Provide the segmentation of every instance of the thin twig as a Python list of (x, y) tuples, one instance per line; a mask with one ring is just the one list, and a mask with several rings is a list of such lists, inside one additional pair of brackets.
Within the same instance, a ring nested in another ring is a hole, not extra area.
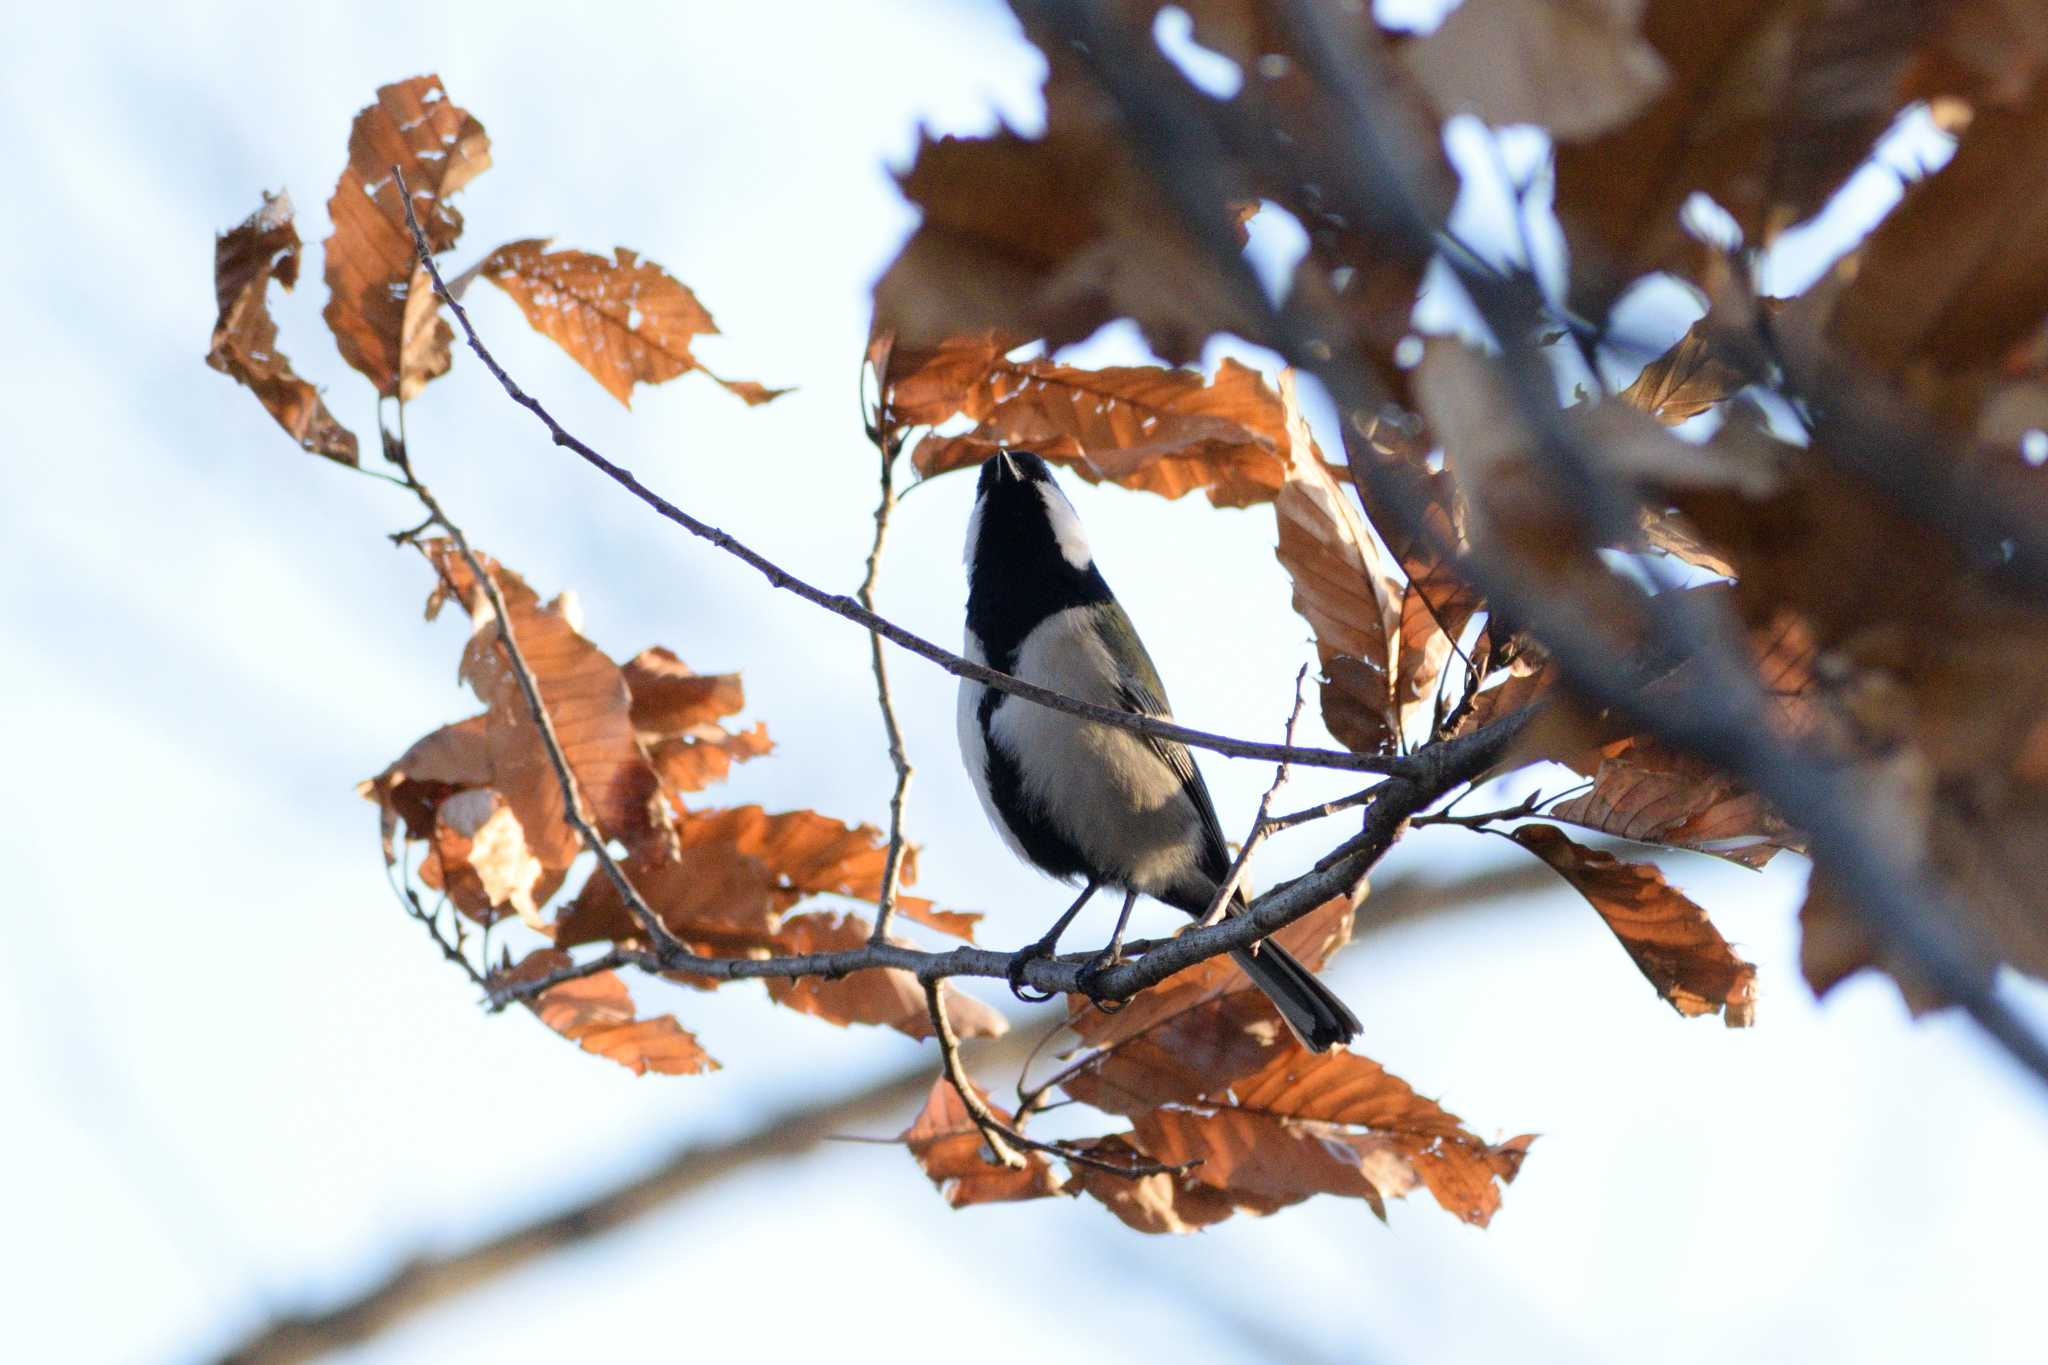
[(1268, 823), (1270, 833), (1279, 833), (1365, 804), (1371, 800), (1377, 788), (1370, 788), (1283, 815), (1269, 818)]
[[(1284, 761), (1277, 766), (1273, 780), (1261, 798), (1253, 824), (1205, 913), (1197, 923), (1202, 927), (1212, 926), (1222, 919), (1236, 894), (1253, 853), (1271, 831), (1269, 817), (1272, 800), (1289, 779), (1290, 766)], [(1298, 671), (1295, 681), (1292, 707), (1284, 729), (1284, 742), (1291, 746), (1304, 703), (1304, 686), (1307, 668), (1305, 663)]]
[(1027, 1136), (997, 1117), (967, 1074), (960, 1057), (959, 1040), (950, 1021), (941, 982), (927, 980), (925, 988), (928, 1009), (941, 1052), (943, 1072), (998, 1162), (1012, 1169), (1022, 1169), (1026, 1163), (1023, 1151), (1034, 1151), (1059, 1157), (1062, 1161), (1133, 1180), (1160, 1173), (1181, 1174), (1201, 1164), (1200, 1159), (1171, 1165), (1150, 1160), (1122, 1164), (1102, 1158), (1063, 1143), (1043, 1141)]
[(1027, 1161), (1019, 1147), (1028, 1146), (1029, 1140), (1011, 1132), (995, 1115), (982, 1098), (978, 1089), (967, 1075), (959, 1054), (959, 1039), (950, 1021), (942, 981), (932, 980), (924, 983), (928, 1010), (940, 1051), (943, 1070), (970, 1118), (977, 1126), (995, 1159), (1004, 1166), (1013, 1169), (1023, 1169)]
[(668, 929), (614, 859), (584, 805), (580, 789), (530, 667), (517, 640), (509, 609), (493, 576), (487, 572), (462, 531), (428, 489), (416, 478), (406, 451), (403, 466), (407, 484), (436, 523), (448, 533), (495, 614), (498, 628), (497, 638), (539, 736), (563, 800), (565, 821), (575, 830), (637, 922), (664, 955), (693, 955)]
[(828, 593), (791, 573), (736, 538), (679, 508), (565, 429), (539, 401), (524, 391), (507, 373), (481, 341), (461, 303), (450, 297), (413, 214), (400, 168), (394, 165), (419, 255), (439, 293), (457, 318), (469, 346), (513, 401), (530, 412), (547, 428), (554, 443), (572, 451), (664, 518), (749, 565), (764, 576), (772, 587), (787, 591), (959, 676), (1039, 705), (1119, 729), (1236, 758), (1360, 772), (1386, 773), (1395, 770), (1398, 761), (1384, 756), (1266, 744), (1194, 729), (1146, 715), (1083, 701), (972, 662), (872, 612), (848, 595)]
[[(899, 891), (906, 847), (904, 814), (914, 770), (908, 760), (893, 702), (881, 637), (871, 631), (868, 635), (878, 703), (895, 780), (889, 806), (889, 837), (871, 942), (886, 942)], [(896, 502), (894, 471), (898, 447), (894, 432), (882, 425), (879, 394), (876, 411), (867, 423), (879, 456), (879, 495), (874, 517), (874, 536), (857, 598), (863, 609), (875, 612), (875, 592), (892, 511)], [(876, 375), (881, 394), (886, 394), (887, 372)]]

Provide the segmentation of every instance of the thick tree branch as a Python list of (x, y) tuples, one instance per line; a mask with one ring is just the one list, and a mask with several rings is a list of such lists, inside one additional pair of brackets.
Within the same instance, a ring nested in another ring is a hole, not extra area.
[[(1307, 914), (1333, 896), (1350, 893), (1395, 840), (1408, 819), (1497, 763), (1531, 716), (1525, 710), (1468, 735), (1426, 747), (1404, 762), (1409, 776), (1390, 777), (1377, 788), (1363, 820), (1363, 830), (1308, 873), (1278, 885), (1251, 903), (1247, 911), (1210, 927), (1194, 927), (1147, 950), (1143, 955), (1105, 970), (1088, 972), (1086, 955), (1032, 958), (1023, 969), (1023, 980), (1045, 993), (1081, 993), (1105, 1000), (1125, 999), (1201, 961), (1252, 945)], [(649, 971), (682, 971), (719, 980), (841, 976), (882, 966), (904, 970), (926, 983), (954, 975), (1007, 979), (1015, 954), (965, 946), (933, 952), (893, 943), (869, 943), (859, 948), (825, 953), (759, 958), (714, 958), (676, 950), (617, 946), (597, 957), (534, 979), (495, 986), (489, 998), (494, 1009), (531, 998), (554, 985), (625, 965)]]
[(668, 520), (756, 569), (775, 588), (788, 591), (953, 673), (1036, 704), (1117, 728), (1237, 758), (1350, 771), (1383, 773), (1395, 770), (1400, 760), (1385, 756), (1266, 744), (1198, 730), (1148, 716), (1082, 701), (965, 659), (880, 616), (845, 595), (829, 593), (792, 574), (736, 538), (677, 507), (565, 429), (538, 400), (523, 391), (481, 342), (461, 303), (450, 295), (412, 212), (400, 167), (392, 166), (412, 224), (419, 258), (429, 271), (437, 292), (456, 316), (468, 344), (513, 401), (530, 412), (547, 428), (554, 443), (570, 450)]

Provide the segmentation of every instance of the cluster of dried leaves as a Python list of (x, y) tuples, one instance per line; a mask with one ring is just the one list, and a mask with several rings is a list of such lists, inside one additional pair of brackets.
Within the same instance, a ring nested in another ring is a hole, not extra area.
[[(451, 367), (453, 334), (417, 254), (392, 167), (400, 168), (431, 250), (438, 255), (455, 247), (465, 221), (448, 199), (491, 166), (489, 140), (479, 120), (449, 100), (437, 76), (423, 76), (383, 87), (351, 126), (346, 166), (326, 207), (334, 230), (322, 249), (330, 300), (322, 312), (344, 361), (372, 383), (378, 397), (410, 401)], [(526, 239), (500, 245), (454, 280), (456, 294), (480, 274), (512, 296), (534, 327), (552, 338), (624, 405), (636, 383), (658, 383), (703, 368), (691, 351), (692, 339), (718, 330), (689, 288), (623, 247), (611, 259), (576, 251), (548, 252), (544, 241)], [(301, 244), (288, 195), (265, 194), (263, 208), (217, 240), (215, 278), (218, 312), (207, 363), (246, 385), (302, 448), (354, 466), (361, 446), (280, 350), (266, 295), (271, 280), (290, 290), (297, 281)], [(750, 403), (766, 402), (782, 392), (748, 381), (717, 381)]]
[[(1263, 0), (1189, 3), (1194, 39), (1239, 68), (1235, 94), (1201, 98), (1225, 128), (1230, 185), (1197, 215), (1169, 199), (1084, 59), (1021, 0), (1025, 32), (1047, 57), (1045, 132), (927, 139), (899, 181), (923, 221), (874, 287), (878, 439), (929, 478), (1023, 446), (1098, 480), (1175, 498), (1200, 488), (1217, 507), (1273, 506), (1279, 557), (1316, 644), (1326, 726), (1354, 752), (1403, 755), (1543, 703), (1503, 771), (1562, 762), (1585, 779), (1567, 798), (1463, 822), (1511, 838), (1581, 892), (1655, 991), (1679, 1013), (1753, 1022), (1756, 972), (1657, 867), (1587, 845), (1565, 827), (1760, 867), (1803, 835), (1727, 774), (1617, 719), (1574, 707), (1544, 649), (1471, 588), (1462, 561), (1484, 553), (1606, 623), (1618, 658), (1652, 655), (1639, 593), (1607, 552), (1646, 547), (1692, 567), (1686, 594), (1739, 620), (1774, 739), (1852, 769), (1900, 847), (1925, 861), (2005, 962), (2047, 975), (2048, 617), (2024, 562), (2048, 479), (2048, 219), (2026, 174), (2048, 125), (2048, 7), (2022, 0), (1750, 0), (1706, 9), (1680, 0), (1467, 0), (1427, 37), (1353, 24), (1340, 57), (1374, 74), (1385, 143), (1418, 213), (1440, 222), (1458, 187), (1440, 133), (1452, 114), (1546, 126), (1555, 142), (1554, 212), (1571, 255), (1561, 330), (1591, 354), (1615, 299), (1652, 271), (1695, 285), (1706, 316), (1620, 392), (1579, 393), (1555, 418), (1645, 509), (1636, 544), (1603, 543), (1541, 474), (1529, 425), (1492, 358), (1454, 337), (1407, 341), (1428, 257), (1383, 217), (1326, 197), (1343, 179), (1348, 137), (1319, 52)], [(996, 1120), (1020, 1129), (1057, 1100), (1129, 1125), (999, 1164), (961, 1093), (942, 1077), (903, 1140), (954, 1205), (1086, 1194), (1140, 1231), (1182, 1231), (1324, 1193), (1382, 1202), (1421, 1186), (1458, 1217), (1484, 1223), (1530, 1140), (1490, 1144), (1362, 1055), (1306, 1053), (1227, 959), (1186, 970), (1110, 1015), (1074, 1000), (1064, 1064)], [(481, 560), (502, 594), (592, 823), (669, 932), (704, 955), (769, 957), (862, 945), (868, 922), (806, 898), (883, 899), (884, 839), (817, 813), (693, 805), (734, 764), (769, 752), (764, 728), (738, 729), (739, 678), (697, 675), (661, 648), (616, 664), (511, 572)], [(382, 807), (386, 855), (481, 925), (516, 918), (539, 946), (496, 967), (498, 987), (565, 971), (590, 944), (644, 945), (643, 929), (602, 874), (558, 900), (582, 848), (483, 590), (454, 546), (425, 540), (435, 607), (457, 601), (474, 622), (461, 673), (487, 709), (425, 737), (363, 789)], [(387, 166), (403, 164), (433, 250), (448, 249), (462, 224), (444, 199), (489, 163), (482, 129), (428, 78), (387, 87), (358, 120), (328, 242), (329, 318), (348, 362), (401, 402), (448, 368), (450, 336), (413, 256)], [(623, 248), (610, 259), (517, 241), (456, 278), (489, 277), (616, 396), (699, 367), (688, 346), (712, 324), (688, 290)], [(1318, 449), (1287, 380), (1227, 360), (1211, 375), (1180, 367), (1215, 333), (1270, 340), (1214, 263), (1258, 210), (1290, 213), (1308, 235), (1283, 306), (1340, 334), (1389, 401), (1344, 413), (1344, 464)], [(1903, 112), (1925, 106), (1959, 139), (1955, 157), (1801, 298), (1761, 300), (1679, 218), (1696, 193), (1725, 208), (1753, 249), (1818, 213)], [(354, 463), (358, 445), (278, 352), (263, 296), (299, 266), (288, 203), (270, 199), (218, 247), (219, 321), (209, 362), (243, 381), (305, 449)], [(557, 983), (528, 1001), (551, 1028), (639, 1070), (696, 1071), (714, 1063), (672, 1016), (643, 1017), (616, 974)], [(775, 980), (771, 999), (825, 1019), (931, 1032), (921, 989), (906, 972)], [(1919, 989), (1909, 964), (1888, 962), (1820, 865), (1804, 911), (1804, 969), (1817, 991), (1870, 964)], [(1166, 364), (1083, 370), (1053, 355), (1114, 319), (1133, 319)], [(1352, 904), (1340, 897), (1279, 934), (1317, 967), (1350, 936)], [(1187, 80), (1150, 38), (1159, 3), (1113, 6), (1161, 89)], [(1380, 504), (1371, 471), (1395, 469), (1423, 493), (1420, 519)], [(966, 939), (975, 919), (900, 896), (903, 917)], [(949, 1008), (962, 1035), (998, 1032), (1002, 1017), (957, 992)], [(1693, 675), (1676, 659), (1644, 695), (1674, 695)], [(719, 380), (752, 403), (775, 391)]]

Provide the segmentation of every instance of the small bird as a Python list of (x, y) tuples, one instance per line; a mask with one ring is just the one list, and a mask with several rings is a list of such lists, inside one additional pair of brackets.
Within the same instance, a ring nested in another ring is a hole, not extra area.
[[(1146, 894), (1199, 918), (1208, 911), (1231, 863), (1210, 795), (1186, 747), (1055, 711), (963, 678), (957, 724), (965, 764), (993, 826), (1022, 860), (1084, 891), (1043, 937), (1015, 958), (1009, 979), (1021, 997), (1025, 964), (1052, 953), (1060, 936), (1092, 896), (1105, 886), (1125, 893), (1112, 941), (1090, 968), (1114, 964), (1135, 899)], [(969, 578), (965, 657), (1081, 700), (1163, 719), (1172, 718), (1163, 685), (1144, 645), (1096, 566), (1077, 515), (1041, 457), (1005, 450), (984, 462), (964, 550)], [(1319, 1052), (1356, 1036), (1359, 1022), (1340, 1000), (1298, 961), (1270, 941), (1232, 956), (1306, 1046)], [(1241, 913), (1247, 903), (1235, 892), (1229, 913)]]

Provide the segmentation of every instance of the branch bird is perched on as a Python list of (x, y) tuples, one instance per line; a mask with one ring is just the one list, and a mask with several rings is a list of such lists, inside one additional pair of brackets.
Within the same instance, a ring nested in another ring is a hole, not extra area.
[[(991, 821), (1017, 855), (1050, 875), (1085, 888), (1045, 936), (1018, 955), (1011, 969), (1011, 987), (1022, 995), (1021, 973), (1029, 960), (1052, 953), (1062, 932), (1099, 888), (1123, 890), (1125, 898), (1112, 940), (1093, 968), (1115, 963), (1134, 901), (1143, 893), (1198, 917), (1208, 910), (1231, 862), (1210, 796), (1186, 747), (1060, 713), (962, 679), (957, 720), (964, 761)], [(1041, 458), (1007, 450), (985, 461), (965, 546), (969, 581), (964, 655), (1036, 684), (1086, 701), (1170, 720), (1164, 687), (1138, 635), (1094, 563), (1078, 518)], [(1268, 942), (1232, 955), (1305, 1045), (1319, 1052), (1356, 1036), (1358, 1021), (1327, 987), (1278, 945)], [(1231, 914), (1246, 907), (1241, 890), (1232, 897)]]

